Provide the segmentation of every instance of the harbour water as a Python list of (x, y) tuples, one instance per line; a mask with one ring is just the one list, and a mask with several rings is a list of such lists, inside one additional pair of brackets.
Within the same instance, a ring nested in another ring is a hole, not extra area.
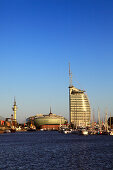
[(99, 135), (85, 136), (80, 136), (72, 134), (62, 134), (56, 131), (38, 131), (34, 132), (23, 132), (3, 134), (0, 134), (0, 170), (4, 169), (9, 170), (16, 170), (20, 169), (29, 170), (57, 170), (94, 170), (105, 170), (107, 169), (112, 170), (113, 168), (113, 136), (106, 136), (102, 135), (98, 136)]

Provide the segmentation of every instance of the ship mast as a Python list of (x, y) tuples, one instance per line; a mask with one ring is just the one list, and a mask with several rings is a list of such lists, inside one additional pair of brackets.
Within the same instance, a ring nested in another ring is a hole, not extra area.
[(94, 134), (94, 120), (95, 122), (94, 113), (94, 109), (93, 109), (92, 122), (92, 130)]
[(107, 113), (106, 111), (105, 122), (105, 131), (108, 132), (108, 126), (107, 117)]
[(111, 128), (111, 111), (110, 113), (110, 130)]
[(51, 113), (51, 105), (50, 107), (50, 115)]
[(101, 124), (100, 121), (100, 111), (98, 107), (98, 119), (99, 129), (101, 125), (99, 124)]

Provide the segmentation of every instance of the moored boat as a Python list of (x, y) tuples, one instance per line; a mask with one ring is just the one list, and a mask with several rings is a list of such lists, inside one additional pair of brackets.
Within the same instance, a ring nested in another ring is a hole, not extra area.
[(71, 130), (70, 129), (66, 129), (62, 132), (65, 134), (67, 134), (71, 133)]
[(77, 134), (82, 135), (86, 135), (84, 136), (88, 135), (88, 131), (84, 128), (83, 128), (79, 130), (78, 129), (79, 133)]
[(32, 123), (29, 128), (28, 127), (27, 131), (36, 131), (36, 128)]
[(36, 131), (36, 128), (28, 128), (27, 131)]
[(113, 135), (113, 129), (111, 132), (110, 130), (110, 135)]
[(88, 135), (88, 131), (86, 130), (82, 130), (82, 135)]
[(3, 132), (6, 133), (11, 133), (11, 130), (9, 129), (7, 129)]

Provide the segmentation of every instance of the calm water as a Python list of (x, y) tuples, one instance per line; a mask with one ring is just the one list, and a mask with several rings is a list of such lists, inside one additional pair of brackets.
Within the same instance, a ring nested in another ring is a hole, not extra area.
[(56, 132), (58, 131), (52, 132), (42, 132), (38, 131), (40, 132), (26, 132), (6, 134), (0, 134), (0, 169), (15, 170), (22, 169), (31, 170), (35, 169), (44, 170), (86, 170), (92, 170), (90, 169), (100, 170), (113, 169), (113, 136), (79, 136), (72, 134), (63, 134)]

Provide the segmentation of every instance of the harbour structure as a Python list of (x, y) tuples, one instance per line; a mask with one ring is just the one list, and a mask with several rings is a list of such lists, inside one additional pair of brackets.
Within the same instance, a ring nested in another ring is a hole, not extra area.
[(17, 109), (16, 100), (14, 96), (14, 104), (12, 108), (13, 112), (14, 110), (14, 114), (13, 121), (16, 122), (17, 122), (16, 117), (16, 113)]
[(70, 71), (70, 64), (69, 66), (69, 77), (70, 81), (69, 90), (69, 111), (70, 123), (74, 128), (81, 127), (79, 126), (85, 127), (89, 125), (90, 123), (91, 112), (90, 105), (87, 95), (84, 90), (77, 89), (77, 88), (72, 85), (72, 73)]
[(112, 130), (113, 128), (113, 118), (110, 113), (110, 117), (108, 119), (108, 125), (109, 125)]
[(46, 115), (47, 114), (38, 114), (34, 116), (30, 117), (26, 119), (27, 124), (30, 124), (31, 122), (35, 125), (37, 129), (52, 130), (58, 130), (60, 127), (61, 126), (68, 123), (67, 118), (66, 120), (63, 116), (59, 116), (55, 114), (51, 113), (51, 110), (50, 113)]
[(4, 119), (1, 115), (0, 118), (0, 126), (3, 126), (4, 125), (5, 117)]

